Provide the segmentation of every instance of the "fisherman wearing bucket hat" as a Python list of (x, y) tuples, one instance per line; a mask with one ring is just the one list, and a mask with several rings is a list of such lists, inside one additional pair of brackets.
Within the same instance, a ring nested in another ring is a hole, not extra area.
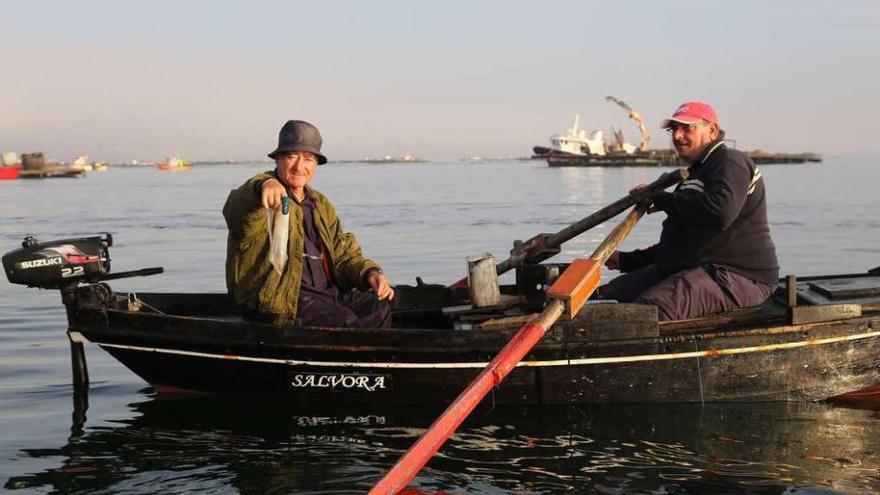
[(668, 131), (679, 158), (689, 164), (688, 179), (678, 185), (673, 193), (663, 193), (653, 199), (655, 210), (666, 212), (659, 243), (636, 251), (612, 253), (606, 266), (625, 272), (597, 290), (600, 298), (656, 305), (661, 320), (679, 320), (760, 304), (771, 295), (778, 279), (778, 263), (767, 220), (765, 185), (760, 171), (748, 156), (727, 146), (714, 109), (704, 101), (689, 101), (679, 106), (671, 116), (660, 123)]
[(364, 257), (354, 235), (344, 231), (333, 205), (325, 196), (310, 186), (317, 166), (328, 162), (322, 151), (323, 140), (316, 126), (301, 120), (290, 120), (281, 127), (276, 148), (267, 155), (275, 161), (275, 169), (255, 176), (230, 193), (223, 210), (229, 231), (227, 250), (226, 277), (229, 294), (245, 318), (282, 324), (329, 327), (385, 328), (391, 325), (391, 307), (394, 291), (377, 263)]
[(270, 158), (275, 159), (283, 153), (299, 151), (305, 151), (313, 153), (317, 158), (318, 165), (325, 164), (328, 160), (321, 152), (321, 148), (323, 140), (317, 128), (308, 122), (297, 120), (290, 120), (284, 124), (279, 132), (278, 144), (275, 150), (267, 154)]

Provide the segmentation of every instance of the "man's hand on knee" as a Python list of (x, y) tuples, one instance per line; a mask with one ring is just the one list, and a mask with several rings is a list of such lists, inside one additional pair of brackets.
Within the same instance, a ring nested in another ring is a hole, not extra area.
[(387, 299), (392, 300), (394, 297), (394, 291), (389, 284), (387, 277), (381, 272), (377, 270), (373, 270), (369, 274), (367, 280), (369, 285), (375, 292), (379, 300)]

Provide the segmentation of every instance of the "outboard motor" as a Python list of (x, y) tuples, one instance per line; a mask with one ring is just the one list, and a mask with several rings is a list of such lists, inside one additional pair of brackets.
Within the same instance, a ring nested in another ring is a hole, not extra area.
[(163, 268), (151, 268), (114, 274), (110, 276), (110, 259), (108, 249), (113, 240), (111, 234), (105, 233), (96, 236), (52, 241), (40, 243), (32, 236), (25, 237), (21, 249), (9, 252), (1, 258), (8, 279), (11, 283), (47, 289), (62, 289), (74, 286), (81, 282), (94, 283), (104, 280), (161, 273)]
[[(25, 237), (21, 248), (3, 255), (2, 263), (10, 283), (18, 284), (46, 289), (60, 289), (63, 302), (67, 308), (69, 318), (77, 303), (78, 284), (83, 283), (94, 284), (104, 280), (157, 274), (164, 272), (161, 267), (143, 269), (109, 274), (110, 260), (108, 249), (112, 244), (112, 236), (108, 232), (96, 236), (52, 241), (40, 243), (32, 236)], [(74, 393), (75, 415), (83, 415), (87, 403), (86, 392), (89, 382), (82, 337), (75, 338), (72, 330), (68, 328), (68, 338), (70, 339)], [(108, 294), (110, 289), (106, 287)]]

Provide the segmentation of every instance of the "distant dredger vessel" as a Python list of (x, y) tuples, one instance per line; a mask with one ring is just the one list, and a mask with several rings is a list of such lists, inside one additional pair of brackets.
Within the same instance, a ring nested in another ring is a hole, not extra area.
[(604, 136), (602, 130), (595, 130), (587, 136), (586, 131), (579, 128), (579, 121), (580, 115), (576, 113), (572, 126), (563, 134), (557, 134), (550, 137), (551, 147), (534, 146), (533, 150), (536, 157), (545, 158), (552, 156), (567, 157), (598, 156), (606, 156)]
[[(550, 136), (550, 146), (534, 146), (532, 159), (544, 159), (550, 167), (569, 166), (676, 166), (681, 165), (674, 149), (647, 149), (650, 137), (641, 115), (631, 106), (620, 99), (609, 95), (606, 100), (620, 105), (638, 125), (641, 137), (640, 145), (636, 146), (625, 141), (621, 130), (612, 129), (614, 140), (607, 143), (601, 130), (594, 130), (588, 134), (586, 130), (579, 127), (580, 115), (576, 113), (572, 126), (563, 133)], [(758, 150), (744, 151), (758, 164), (821, 162), (821, 156), (814, 153), (769, 153)]]

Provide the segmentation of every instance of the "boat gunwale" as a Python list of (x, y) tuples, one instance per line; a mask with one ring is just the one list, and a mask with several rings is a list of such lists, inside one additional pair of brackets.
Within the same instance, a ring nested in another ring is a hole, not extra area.
[[(457, 355), (495, 353), (517, 329), (494, 330), (412, 329), (355, 330), (346, 328), (289, 326), (279, 327), (270, 324), (131, 311), (119, 309), (92, 307), (87, 311), (106, 314), (108, 318), (104, 327), (86, 323), (84, 329), (74, 324), (71, 328), (84, 334), (112, 334), (125, 338), (123, 333), (132, 331), (111, 323), (110, 317), (147, 321), (158, 320), (164, 325), (195, 323), (215, 324), (248, 333), (252, 327), (278, 338), (271, 341), (247, 339), (247, 335), (235, 339), (197, 338), (187, 335), (171, 340), (171, 332), (163, 332), (159, 341), (166, 342), (189, 343), (188, 348), (208, 344), (212, 347), (227, 347), (304, 352), (338, 352), (353, 353), (374, 352), (437, 356), (441, 354)], [(808, 340), (822, 339), (820, 335), (807, 335), (812, 332), (839, 334), (853, 333), (852, 329), (880, 328), (880, 315), (871, 314), (859, 317), (799, 324), (753, 325), (670, 334), (660, 334), (655, 336), (612, 340), (565, 340), (565, 323), (552, 327), (534, 349), (538, 354), (557, 353), (587, 355), (600, 351), (617, 350), (619, 355), (626, 355), (626, 348), (705, 343), (730, 339), (753, 339), (771, 336), (785, 340), (784, 335), (798, 338), (797, 334)], [(405, 335), (430, 338), (457, 337), (443, 348), (431, 340), (424, 346), (387, 343), (392, 338)], [(157, 327), (153, 326), (147, 331), (139, 331), (136, 340), (156, 340), (147, 338)], [(309, 342), (300, 341), (290, 338), (293, 332), (302, 332)], [(359, 343), (377, 335), (385, 342), (374, 344)], [(345, 343), (329, 343), (344, 335), (351, 336), (353, 341)], [(466, 350), (461, 350), (462, 340), (472, 345)]]
[[(849, 335), (810, 339), (799, 341), (737, 347), (698, 349), (683, 351), (662, 351), (649, 354), (631, 354), (591, 356), (587, 354), (582, 357), (542, 358), (530, 355), (523, 359), (516, 367), (590, 366), (595, 365), (622, 364), (706, 358), (713, 359), (748, 354), (779, 351), (789, 351), (850, 343), (854, 341), (868, 339), (880, 342), (880, 330), (873, 330), (863, 334)], [(101, 347), (119, 348), (131, 351), (168, 353), (196, 357), (222, 359), (238, 361), (256, 361), (274, 364), (285, 364), (289, 366), (313, 366), (331, 368), (372, 368), (381, 369), (404, 368), (483, 368), (492, 359), (456, 361), (439, 361), (434, 353), (432, 361), (393, 361), (389, 363), (380, 361), (333, 361), (304, 357), (279, 357), (198, 351), (188, 349), (154, 348), (130, 344), (94, 341), (76, 331), (78, 335), (71, 339), (85, 340)], [(370, 350), (358, 347), (358, 352)]]

